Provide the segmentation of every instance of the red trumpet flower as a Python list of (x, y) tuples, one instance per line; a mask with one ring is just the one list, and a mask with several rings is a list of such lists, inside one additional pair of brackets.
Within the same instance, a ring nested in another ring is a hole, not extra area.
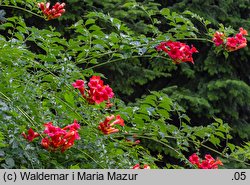
[(65, 11), (64, 6), (65, 8), (65, 3), (60, 4), (58, 1), (50, 10), (50, 4), (49, 2), (45, 3), (41, 2), (42, 3), (38, 3), (38, 6), (41, 10), (48, 20), (54, 19), (59, 17), (62, 16), (62, 15)]
[(113, 98), (114, 94), (112, 88), (108, 85), (104, 85), (103, 81), (101, 80), (100, 76), (92, 76), (88, 84), (89, 90), (87, 90), (85, 91), (84, 85), (84, 81), (82, 80), (76, 80), (76, 82), (72, 83), (73, 87), (79, 89), (80, 92), (85, 99), (91, 104), (99, 104), (105, 101), (107, 101), (106, 107), (109, 108), (113, 105), (109, 102), (110, 98)]
[(166, 52), (171, 59), (172, 59), (175, 64), (178, 64), (182, 62), (189, 62), (194, 63), (192, 56), (193, 53), (197, 53), (199, 51), (193, 46), (189, 46), (184, 43), (171, 41), (166, 41), (168, 42), (162, 42), (156, 47), (157, 51), (162, 51)]
[(193, 154), (189, 157), (189, 161), (193, 164), (195, 165), (200, 169), (218, 169), (218, 165), (221, 165), (222, 167), (223, 163), (218, 159), (215, 160), (211, 155), (208, 155), (210, 154), (205, 155), (205, 160), (201, 160), (195, 152), (194, 154)]
[(30, 142), (32, 142), (35, 138), (40, 136), (41, 135), (36, 132), (35, 133), (31, 127), (28, 131), (27, 136), (24, 131), (22, 134), (22, 136)]
[(214, 43), (216, 46), (217, 47), (221, 45), (229, 52), (238, 50), (247, 46), (247, 41), (245, 37), (243, 36), (248, 35), (248, 32), (244, 29), (242, 27), (239, 29), (239, 33), (238, 33), (233, 37), (227, 37), (225, 40), (225, 35), (223, 33), (219, 32), (215, 32), (213, 39), (212, 39)]
[(140, 164), (137, 164), (133, 166), (132, 169), (150, 169), (150, 166), (146, 164), (142, 165), (144, 166), (142, 168)]
[(52, 122), (46, 123), (44, 124), (45, 128), (44, 133), (47, 134), (47, 137), (43, 138), (41, 142), (41, 145), (46, 149), (52, 151), (61, 150), (61, 152), (63, 152), (68, 149), (74, 145), (74, 141), (80, 139), (80, 137), (78, 133), (78, 129), (80, 129), (80, 125), (78, 124), (76, 120), (71, 124), (63, 128), (57, 127), (52, 124)]
[[(99, 124), (98, 129), (102, 131), (104, 135), (105, 134), (106, 135), (114, 133), (119, 132), (119, 129), (112, 127), (117, 124), (122, 126), (126, 125), (124, 124), (124, 120), (119, 116), (121, 115), (117, 115), (116, 117), (113, 115), (109, 116), (107, 116), (105, 120)], [(110, 122), (115, 118), (115, 119), (111, 124)]]

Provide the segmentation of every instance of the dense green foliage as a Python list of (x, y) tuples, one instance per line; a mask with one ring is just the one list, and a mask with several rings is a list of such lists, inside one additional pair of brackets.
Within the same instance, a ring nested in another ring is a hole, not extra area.
[[(245, 22), (241, 14), (249, 9), (247, 2), (242, 3), (231, 20), (227, 15), (233, 2), (216, 5), (212, 0), (204, 4), (197, 1), (182, 1), (170, 4), (148, 0), (143, 2), (114, 0), (96, 1), (67, 0), (67, 13), (58, 20), (46, 21), (42, 19), (35, 1), (4, 0), (0, 4), (8, 13), (0, 12), (0, 80), (0, 163), (2, 168), (131, 168), (135, 163), (149, 164), (151, 168), (194, 168), (188, 160), (189, 155), (196, 152), (203, 154), (210, 153), (221, 158), (225, 168), (249, 168), (250, 152), (249, 133), (250, 93), (248, 67), (249, 48), (230, 53), (216, 50), (210, 39), (217, 28), (228, 33), (235, 33), (240, 25), (249, 30), (249, 23)], [(76, 118), (81, 125), (80, 134), (82, 140), (76, 141), (75, 146), (63, 153), (49, 152), (40, 146), (40, 140), (36, 139), (30, 143), (22, 137), (21, 133), (31, 127), (38, 132), (44, 131), (43, 123), (51, 121), (61, 127), (70, 124)], [(94, 75), (101, 75), (113, 89), (116, 96), (112, 101), (113, 107), (106, 109), (104, 104), (90, 106), (71, 85), (77, 79), (87, 80)], [(195, 58), (195, 65), (185, 63), (174, 65), (167, 56), (156, 51), (155, 46), (168, 39), (184, 41), (195, 44), (199, 51)], [(111, 114), (120, 114), (125, 121), (125, 128), (119, 127), (119, 133), (104, 136), (97, 128), (99, 123)], [(199, 12), (199, 7), (205, 6), (209, 7), (220, 6), (225, 14), (225, 18), (210, 15), (215, 11)], [(137, 146), (127, 140), (141, 139), (141, 143)], [(218, 24), (222, 21), (227, 26), (232, 25), (236, 30)], [(44, 25), (38, 24), (35, 20), (44, 21)]]
[[(250, 54), (248, 48), (230, 54), (230, 57), (225, 58), (222, 53), (216, 54), (212, 44), (204, 43), (199, 43), (200, 50), (204, 55), (196, 57), (196, 65), (192, 67), (185, 65), (178, 67), (172, 65), (164, 59), (157, 59), (157, 62), (152, 62), (141, 58), (120, 62), (119, 65), (114, 64), (105, 66), (105, 68), (97, 68), (107, 76), (111, 83), (115, 80), (120, 82), (111, 84), (126, 102), (132, 101), (150, 90), (160, 90), (164, 88), (176, 88), (173, 94), (167, 91), (169, 95), (184, 106), (192, 114), (197, 123), (205, 118), (208, 124), (211, 120), (211, 114), (220, 117), (227, 121), (234, 127), (237, 135), (245, 140), (249, 140), (250, 126), (249, 113), (249, 82), (249, 75), (247, 71), (249, 67), (248, 59)], [(108, 1), (77, 1), (81, 6), (74, 7), (79, 9), (78, 14), (70, 10), (65, 19), (75, 21), (78, 16), (85, 16), (88, 10), (100, 11), (124, 21), (129, 28), (135, 31), (135, 34), (145, 34), (149, 36), (169, 32), (175, 37), (175, 31), (177, 28), (177, 33), (176, 38), (182, 38), (181, 34), (187, 29), (178, 15), (175, 20), (176, 13), (173, 17), (167, 14), (166, 21), (159, 16), (159, 9), (167, 7), (171, 10), (181, 12), (186, 12), (184, 16), (190, 18), (199, 30), (197, 37), (209, 33), (205, 25), (211, 22), (210, 28), (220, 28), (222, 23), (227, 26), (237, 29), (241, 26), (248, 30), (250, 29), (249, 18), (250, 0), (234, 1), (223, 0), (221, 1), (211, 0), (207, 1), (191, 0), (167, 1), (135, 1), (133, 0), (125, 1), (112, 0)], [(228, 96), (223, 96), (221, 87), (222, 80), (233, 80), (234, 85), (232, 86), (227, 82), (228, 86), (224, 88), (223, 92), (230, 92), (230, 99), (228, 102)], [(197, 14), (189, 16), (188, 10)], [(207, 87), (213, 84), (215, 86), (207, 91)], [(98, 22), (102, 27), (107, 25), (102, 22)], [(202, 21), (200, 16), (204, 17), (208, 21)], [(127, 73), (126, 69), (131, 69), (131, 73)], [(60, 21), (64, 24), (64, 20)], [(186, 32), (185, 36), (188, 36)]]

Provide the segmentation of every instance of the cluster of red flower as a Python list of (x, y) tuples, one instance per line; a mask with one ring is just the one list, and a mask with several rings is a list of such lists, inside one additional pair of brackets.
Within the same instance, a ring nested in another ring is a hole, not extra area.
[(99, 104), (103, 102), (104, 101), (108, 101), (107, 103), (108, 107), (112, 105), (109, 102), (109, 98), (113, 98), (114, 94), (112, 90), (113, 89), (108, 86), (110, 85), (104, 85), (102, 80), (101, 80), (100, 76), (92, 76), (90, 79), (89, 84), (88, 82), (89, 90), (87, 91), (87, 95), (85, 94), (84, 81), (82, 80), (77, 80), (72, 84), (74, 88), (80, 89), (79, 90), (82, 95), (90, 104), (95, 104), (93, 103)]
[(194, 63), (192, 56), (193, 53), (197, 53), (199, 51), (193, 46), (191, 47), (185, 44), (185, 43), (170, 41), (166, 41), (168, 42), (161, 42), (156, 48), (157, 51), (162, 51), (166, 52), (176, 65), (182, 62), (189, 62)]
[[(107, 116), (104, 121), (99, 124), (98, 129), (102, 131), (104, 135), (105, 134), (106, 135), (114, 133), (119, 132), (119, 129), (112, 127), (117, 124), (122, 126), (126, 125), (124, 124), (124, 120), (119, 116), (121, 115), (117, 115), (116, 117), (113, 115), (109, 116)], [(115, 119), (111, 124), (110, 122), (114, 119)]]
[(218, 159), (216, 160), (210, 155), (209, 154), (205, 155), (205, 160), (202, 160), (202, 162), (196, 153), (195, 153), (193, 154), (189, 157), (189, 161), (193, 164), (195, 165), (200, 169), (218, 169), (218, 165), (223, 165), (223, 163)]
[(114, 95), (113, 91), (112, 90), (109, 86), (110, 85), (103, 85), (103, 81), (101, 80), (99, 76), (93, 76), (90, 80), (88, 84), (89, 88), (90, 88), (89, 93), (90, 98), (91, 96), (91, 101), (96, 103), (98, 104), (104, 101), (106, 101), (113, 97)]
[(224, 42), (224, 34), (220, 32), (216, 31), (212, 40), (213, 40), (214, 43), (217, 47), (223, 44)]
[(52, 124), (52, 122), (46, 123), (44, 124), (45, 128), (44, 133), (48, 136), (42, 139), (41, 144), (44, 148), (50, 151), (62, 150), (60, 151), (63, 152), (74, 145), (74, 141), (80, 139), (80, 137), (78, 133), (78, 128), (79, 130), (80, 126), (75, 119), (74, 123), (71, 124), (61, 129), (60, 127), (57, 127)]
[[(80, 139), (78, 132), (78, 130), (80, 126), (75, 119), (74, 123), (71, 124), (63, 128), (57, 127), (52, 124), (52, 122), (46, 123), (44, 124), (45, 128), (44, 132), (47, 136), (42, 139), (41, 144), (44, 148), (50, 151), (62, 150), (60, 151), (63, 152), (74, 145), (74, 141)], [(28, 131), (27, 135), (23, 132), (22, 134), (24, 138), (28, 140), (30, 142), (34, 140), (35, 138), (40, 136), (41, 135), (36, 132), (35, 133), (31, 127)]]
[(226, 38), (224, 34), (220, 32), (215, 32), (213, 39), (212, 39), (214, 43), (217, 47), (221, 45), (228, 51), (230, 52), (233, 51), (243, 48), (247, 46), (247, 41), (245, 37), (243, 36), (248, 35), (247, 31), (245, 30), (241, 27), (239, 30), (239, 34), (238, 32), (234, 37), (228, 37)]
[(38, 7), (42, 10), (43, 14), (47, 17), (48, 20), (54, 19), (60, 17), (65, 11), (64, 6), (65, 8), (65, 3), (60, 4), (58, 1), (50, 10), (50, 4), (49, 2), (45, 3), (41, 2), (42, 3), (38, 3)]
[(32, 142), (35, 138), (40, 136), (40, 134), (36, 132), (33, 132), (35, 131), (31, 128), (29, 129), (27, 135), (24, 131), (22, 134), (22, 136), (30, 142)]
[(150, 166), (146, 164), (144, 164), (142, 168), (140, 165), (141, 164), (137, 164), (133, 166), (132, 169), (150, 169)]

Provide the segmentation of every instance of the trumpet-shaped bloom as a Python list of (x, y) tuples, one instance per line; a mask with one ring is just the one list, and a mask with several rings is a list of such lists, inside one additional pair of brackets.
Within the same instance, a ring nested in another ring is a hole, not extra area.
[(65, 8), (65, 3), (60, 4), (58, 1), (50, 10), (50, 4), (49, 2), (45, 3), (41, 2), (42, 3), (38, 3), (38, 6), (46, 17), (47, 17), (48, 20), (54, 19), (59, 17), (62, 16), (62, 15), (65, 11), (64, 6)]
[(76, 120), (73, 121), (75, 122), (63, 128), (57, 127), (52, 124), (52, 122), (49, 122), (44, 124), (45, 127), (44, 134), (48, 135), (46, 137), (42, 139), (41, 144), (45, 149), (52, 151), (61, 150), (59, 151), (63, 152), (73, 146), (75, 140), (79, 140), (80, 138), (78, 131), (80, 129), (80, 125), (78, 124)]
[(223, 165), (223, 163), (218, 159), (215, 160), (211, 155), (207, 154), (205, 155), (205, 159), (203, 160), (200, 159), (197, 154), (193, 153), (195, 154), (192, 154), (189, 158), (190, 163), (191, 163), (195, 165), (200, 169), (218, 169), (218, 165)]
[(248, 32), (244, 29), (242, 27), (239, 29), (239, 33), (238, 33), (233, 37), (229, 37), (225, 38), (225, 35), (223, 33), (219, 32), (215, 32), (213, 39), (212, 39), (214, 43), (216, 46), (217, 47), (221, 45), (229, 52), (233, 51), (238, 50), (247, 46), (247, 39), (243, 36), (248, 35)]
[(197, 154), (196, 153), (192, 154), (189, 158), (189, 161), (193, 164), (199, 165), (200, 161), (200, 160)]
[(27, 135), (24, 131), (22, 134), (22, 136), (30, 142), (32, 142), (35, 138), (40, 136), (41, 135), (36, 132), (33, 132), (35, 131), (31, 128), (29, 129)]
[(182, 62), (189, 62), (194, 63), (192, 55), (193, 53), (197, 53), (199, 51), (193, 46), (189, 46), (184, 43), (171, 41), (166, 41), (168, 42), (162, 42), (156, 47), (157, 51), (162, 51), (166, 52), (171, 59), (172, 59), (175, 64), (178, 64)]
[(84, 81), (82, 80), (76, 80), (76, 82), (72, 83), (72, 85), (73, 87), (78, 89), (83, 88), (84, 88)]
[[(105, 134), (106, 135), (114, 133), (119, 132), (119, 129), (112, 127), (117, 124), (121, 126), (122, 126), (126, 125), (124, 124), (124, 120), (119, 116), (121, 115), (117, 115), (116, 117), (113, 115), (109, 116), (107, 116), (104, 121), (99, 124), (98, 129), (102, 131), (104, 135)], [(110, 121), (115, 120), (112, 122)]]
[(213, 40), (214, 44), (217, 46), (219, 46), (223, 44), (225, 35), (223, 33), (216, 31), (212, 40)]
[(107, 108), (111, 107), (112, 105), (109, 100), (114, 97), (114, 94), (112, 88), (108, 85), (104, 85), (103, 81), (101, 80), (100, 76), (92, 76), (90, 79), (90, 81), (88, 83), (89, 90), (86, 90), (85, 92), (84, 85), (84, 81), (80, 80), (76, 80), (76, 82), (72, 83), (73, 87), (79, 89), (83, 97), (91, 104), (99, 104), (105, 101), (107, 101)]
[(72, 84), (72, 85), (74, 88), (79, 89), (79, 90), (82, 95), (82, 96), (86, 98), (85, 93), (85, 87), (84, 86), (85, 84), (83, 80), (77, 80), (73, 83)]
[(90, 101), (95, 102), (93, 103), (99, 104), (104, 101), (107, 101), (114, 96), (114, 94), (112, 90), (108, 85), (104, 85), (102, 80), (101, 80), (100, 76), (92, 76), (90, 80), (88, 84), (88, 85), (90, 89), (88, 92), (89, 93)]
[(142, 165), (144, 166), (142, 168), (140, 164), (137, 164), (133, 166), (132, 169), (150, 169), (150, 166), (146, 164)]

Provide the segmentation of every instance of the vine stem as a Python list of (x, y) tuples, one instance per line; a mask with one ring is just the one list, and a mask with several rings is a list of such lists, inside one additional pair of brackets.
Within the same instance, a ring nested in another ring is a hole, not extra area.
[(141, 6), (138, 4), (136, 5), (140, 8), (146, 13), (150, 20), (153, 26), (154, 25), (155, 25), (153, 20), (151, 16), (148, 12), (144, 7), (145, 6)]
[[(140, 135), (136, 135), (136, 137), (140, 138), (149, 139), (147, 140), (152, 140), (161, 144), (167, 147), (175, 152), (181, 156), (189, 163), (190, 163), (189, 160), (186, 159), (183, 154), (178, 151), (169, 145), (159, 140), (155, 139), (151, 137)], [(211, 151), (216, 153), (225, 158), (229, 158), (227, 156), (220, 152), (202, 143), (197, 142), (195, 141), (189, 140), (187, 141), (192, 142), (201, 146), (210, 150)], [(236, 161), (239, 162), (244, 163), (246, 165), (250, 166), (250, 164), (244, 161), (231, 157), (230, 157), (231, 159)], [(173, 137), (169, 136), (169, 138), (176, 139), (177, 139), (177, 137)], [(125, 134), (128, 135), (134, 135), (132, 134)]]
[(159, 140), (155, 139), (151, 137), (144, 136), (138, 135), (137, 137), (146, 139), (154, 141), (159, 143), (167, 147), (177, 153), (178, 155), (183, 157), (187, 163), (191, 164), (187, 158), (181, 153), (177, 150), (175, 149), (171, 146)]
[(7, 5), (0, 5), (0, 7), (14, 8), (17, 9), (24, 11), (36, 16), (41, 18), (44, 19), (44, 17), (33, 12), (24, 8), (18, 7), (19, 6)]
[[(206, 148), (218, 154), (223, 157), (228, 158), (227, 156), (220, 152), (202, 143), (197, 142), (193, 141), (190, 141), (189, 139), (189, 141), (204, 147), (205, 148)], [(230, 156), (231, 159), (236, 161), (239, 162), (243, 163), (249, 166), (250, 166), (250, 163), (248, 163), (244, 161), (231, 157)]]
[[(168, 147), (170, 149), (174, 151), (181, 156), (183, 156), (188, 163), (190, 163), (189, 160), (188, 160), (178, 151), (172, 147), (165, 143), (159, 140), (154, 139), (150, 137), (151, 138), (144, 136), (139, 135), (136, 137), (143, 138), (147, 139), (152, 140), (161, 144)], [(192, 141), (189, 140), (189, 141), (194, 143), (199, 144), (205, 148), (206, 148), (216, 153), (225, 158), (229, 158), (227, 156), (216, 150), (204, 144), (198, 142)], [(231, 159), (236, 161), (239, 162), (244, 163), (246, 165), (250, 166), (250, 164), (244, 161), (234, 158), (230, 157)]]
[[(23, 109), (16, 105), (12, 105), (14, 106), (18, 109), (29, 122), (34, 126), (36, 125), (33, 123), (36, 123), (35, 120), (32, 119), (27, 112), (26, 113)], [(4, 100), (8, 102), (13, 102), (10, 98), (0, 91), (0, 93), (4, 98), (5, 99), (1, 98)]]
[(176, 39), (179, 40), (189, 40), (202, 41), (206, 41), (211, 43), (215, 43), (213, 41), (206, 38), (184, 38), (180, 39)]
[(105, 169), (105, 167), (100, 164), (90, 155), (82, 150), (78, 149), (77, 150), (81, 152), (92, 160), (103, 169)]
[[(102, 66), (110, 63), (116, 62), (122, 60), (126, 60), (126, 58), (120, 58), (112, 60), (105, 61), (107, 62), (100, 63), (91, 67), (89, 67), (83, 70), (87, 70)], [(202, 41), (206, 41), (212, 43), (213, 43), (213, 41), (206, 38), (185, 38), (181, 39), (176, 39), (179, 40), (191, 40)], [(153, 57), (150, 55), (135, 55), (137, 56), (132, 56), (127, 59), (133, 58), (148, 57)], [(111, 51), (97, 55), (99, 56), (103, 56), (109, 54), (111, 54), (117, 52), (117, 50), (113, 51)], [(83, 62), (81, 61), (86, 61), (91, 59), (95, 57), (88, 57), (90, 58), (83, 59), (77, 62), (78, 63)], [(169, 59), (167, 58), (162, 56), (158, 56), (156, 57), (160, 58)], [(142, 46), (137, 46), (135, 47), (140, 47), (144, 46), (144, 45), (140, 45)], [(146, 46), (150, 45), (149, 44), (145, 44), (145, 45)], [(133, 46), (132, 48), (134, 48)]]
[(89, 125), (89, 124), (86, 120), (82, 119), (82, 117), (79, 113), (75, 111), (73, 107), (71, 106), (66, 102), (60, 98), (56, 96), (54, 97), (56, 98), (63, 103), (74, 112), (75, 115), (79, 117), (78, 118), (82, 120), (85, 124)]
[[(132, 136), (137, 135), (134, 137), (140, 136), (142, 136), (151, 137), (155, 135), (151, 134), (141, 135), (137, 133), (121, 133), (122, 135), (127, 136)], [(180, 139), (183, 137), (178, 137), (166, 135), (163, 137), (171, 139)]]
[[(109, 60), (107, 61), (96, 65), (85, 69), (83, 70), (87, 70), (102, 66), (110, 63), (116, 62), (122, 60), (126, 60), (126, 58), (117, 58), (119, 59)], [(148, 57), (153, 57), (150, 55), (144, 55), (140, 56), (136, 55), (137, 56), (132, 56), (127, 59), (129, 59), (133, 58)], [(162, 56), (158, 56), (158, 58), (160, 58), (169, 59), (167, 58)]]

